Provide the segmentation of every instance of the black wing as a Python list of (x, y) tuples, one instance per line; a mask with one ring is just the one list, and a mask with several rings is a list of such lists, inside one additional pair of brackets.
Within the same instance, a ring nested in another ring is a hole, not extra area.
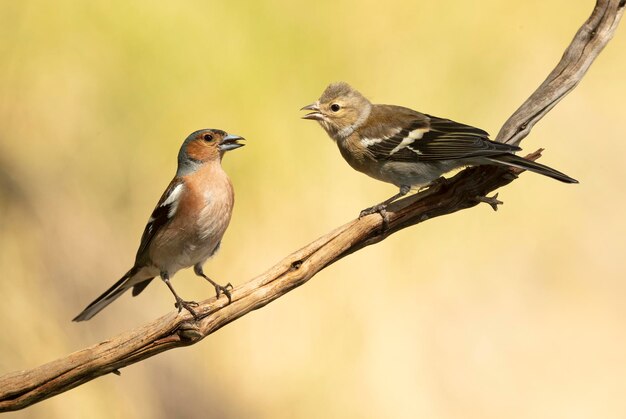
[(166, 189), (152, 213), (142, 235), (140, 245), (135, 259), (139, 261), (144, 255), (156, 233), (169, 223), (177, 209), (180, 195), (184, 187), (184, 181), (175, 178)]
[(418, 153), (420, 160), (437, 160), (458, 159), (482, 156), (489, 156), (520, 151), (519, 147), (514, 146), (489, 140), (489, 134), (481, 129), (459, 123), (446, 119), (429, 116), (430, 120), (430, 129), (420, 140), (415, 142), (414, 151)]
[(449, 120), (422, 114), (415, 112), (416, 118), (408, 119), (395, 129), (396, 133), (392, 136), (376, 141), (372, 141), (368, 148), (377, 159), (395, 161), (417, 161), (461, 159), (482, 156), (489, 156), (513, 152), (521, 149), (518, 147), (488, 140), (489, 133), (481, 129)]

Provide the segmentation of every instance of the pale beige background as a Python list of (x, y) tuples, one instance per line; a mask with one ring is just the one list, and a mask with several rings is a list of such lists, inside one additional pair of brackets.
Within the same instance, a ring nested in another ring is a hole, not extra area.
[[(158, 281), (136, 299), (126, 295), (88, 323), (74, 324), (69, 320), (129, 268), (148, 215), (175, 170), (175, 155), (186, 134), (203, 127), (217, 127), (248, 137), (248, 146), (227, 156), (224, 162), (238, 193), (235, 212), (220, 253), (205, 269), (214, 278), (239, 284), (268, 268), (281, 257), (356, 216), (359, 210), (394, 193), (395, 189), (350, 170), (318, 125), (301, 119), (298, 109), (316, 99), (330, 81), (347, 80), (375, 101), (399, 104), (482, 127), (492, 133), (545, 77), (593, 6), (593, 1), (340, 1), (118, 2), (39, 1), (3, 2), (0, 6), (0, 296), (0, 373), (35, 366), (144, 323), (173, 308), (170, 292)], [(496, 214), (485, 205), (405, 230), (326, 269), (305, 286), (229, 326), (194, 347), (172, 351), (123, 370), (121, 377), (107, 376), (6, 418), (160, 418), (183, 417), (247, 418), (617, 418), (626, 417), (626, 226), (625, 157), (626, 35), (622, 27), (577, 89), (549, 114), (522, 144), (527, 151), (546, 146), (543, 161), (581, 180), (580, 185), (566, 185), (529, 173), (499, 193), (505, 204)], [(214, 291), (190, 272), (181, 272), (173, 280), (182, 296), (201, 299)]]

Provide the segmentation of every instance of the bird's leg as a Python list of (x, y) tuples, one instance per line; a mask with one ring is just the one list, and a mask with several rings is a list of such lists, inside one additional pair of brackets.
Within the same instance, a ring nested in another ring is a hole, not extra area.
[(379, 213), (383, 217), (383, 221), (386, 221), (386, 207), (393, 202), (400, 198), (404, 196), (410, 191), (411, 187), (408, 185), (401, 185), (399, 192), (390, 198), (378, 204), (371, 207), (365, 209), (360, 212), (359, 218), (375, 213)]
[(418, 192), (421, 192), (428, 189), (431, 190), (446, 183), (447, 181), (446, 177), (441, 176), (440, 177), (435, 179), (429, 183), (419, 188)]
[(226, 286), (223, 286), (217, 283), (204, 274), (203, 269), (201, 264), (196, 264), (194, 267), (195, 274), (202, 277), (211, 283), (215, 288), (216, 296), (219, 300), (220, 293), (222, 293), (228, 298), (229, 304), (232, 302), (231, 291), (233, 287), (231, 283), (226, 284)]
[(195, 320), (198, 318), (196, 312), (191, 308), (199, 304), (193, 301), (186, 301), (181, 298), (176, 292), (170, 282), (169, 275), (167, 272), (161, 272), (160, 275), (161, 279), (163, 280), (170, 290), (174, 296), (176, 300), (175, 306), (177, 307), (179, 312), (184, 308), (191, 313)]

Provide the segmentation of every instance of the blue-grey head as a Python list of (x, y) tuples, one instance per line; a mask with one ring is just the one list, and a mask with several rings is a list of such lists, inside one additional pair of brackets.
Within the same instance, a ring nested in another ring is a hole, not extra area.
[(181, 147), (178, 156), (178, 167), (177, 176), (184, 176), (196, 170), (205, 163), (213, 161), (219, 162), (223, 156), (225, 152), (245, 146), (238, 141), (245, 140), (241, 136), (230, 134), (218, 129), (203, 129), (194, 132), (186, 138)]

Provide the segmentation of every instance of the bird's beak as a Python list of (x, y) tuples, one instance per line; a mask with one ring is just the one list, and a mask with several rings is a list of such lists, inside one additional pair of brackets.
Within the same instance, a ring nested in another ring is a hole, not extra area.
[(237, 135), (231, 134), (227, 134), (222, 140), (219, 145), (219, 149), (223, 152), (236, 149), (245, 146), (237, 141), (241, 140), (246, 140), (242, 137)]
[(323, 120), (324, 118), (323, 114), (320, 112), (319, 101), (315, 102), (300, 109), (302, 110), (311, 111), (313, 111), (303, 116), (302, 119), (318, 120)]

